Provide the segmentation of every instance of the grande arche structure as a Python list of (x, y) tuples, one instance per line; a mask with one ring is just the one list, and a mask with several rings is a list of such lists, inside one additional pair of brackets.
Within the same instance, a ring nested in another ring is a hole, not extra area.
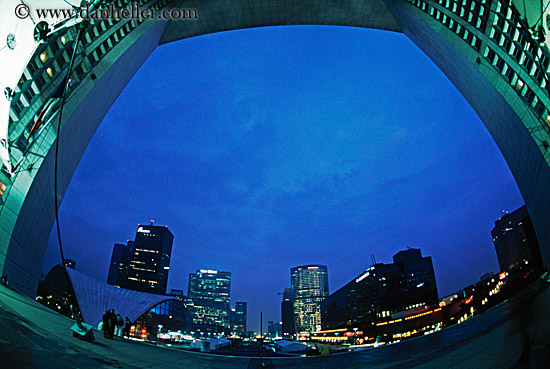
[[(8, 278), (10, 286), (27, 296), (35, 296), (47, 243), (55, 217), (55, 201), (61, 202), (74, 172), (87, 146), (104, 116), (129, 81), (157, 46), (186, 38), (223, 31), (266, 26), (301, 25), (332, 25), (379, 29), (404, 33), (443, 71), (476, 111), (499, 147), (516, 180), (532, 219), (540, 245), (545, 265), (550, 265), (550, 150), (550, 106), (548, 73), (550, 64), (550, 53), (546, 43), (546, 1), (468, 0), (200, 0), (194, 1), (144, 0), (133, 3), (156, 14), (167, 9), (172, 16), (186, 16), (186, 20), (136, 19), (116, 19), (94, 20), (84, 23), (75, 20), (59, 23), (60, 19), (50, 18), (40, 24), (37, 8), (69, 8), (63, 0), (6, 0), (0, 6), (0, 62), (0, 79), (5, 96), (0, 97), (0, 130), (2, 165), (0, 176), (0, 272)], [(59, 90), (69, 67), (78, 27), (84, 27), (67, 87), (58, 154), (58, 192), (54, 193), (55, 144), (57, 136), (57, 119), (61, 102)], [(118, 8), (128, 8), (129, 0), (103, 1), (91, 0), (88, 5), (99, 9), (110, 4)], [(16, 7), (21, 12), (21, 4), (29, 6), (31, 17), (16, 16)]]

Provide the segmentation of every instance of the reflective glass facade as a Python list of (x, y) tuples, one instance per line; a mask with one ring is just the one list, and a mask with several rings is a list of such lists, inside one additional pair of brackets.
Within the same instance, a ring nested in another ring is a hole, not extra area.
[(294, 314), (296, 329), (297, 332), (310, 331), (316, 331), (321, 329), (321, 320), (320, 303), (329, 295), (328, 284), (328, 276), (327, 267), (322, 265), (307, 265), (291, 268), (291, 284), (293, 299)]
[(189, 277), (188, 296), (193, 302), (194, 308), (194, 314), (193, 319), (196, 324), (202, 326), (209, 326), (216, 330), (223, 332), (223, 328), (228, 327), (229, 323), (230, 297), (231, 273), (227, 272), (211, 270), (199, 270), (195, 273), (191, 273)]

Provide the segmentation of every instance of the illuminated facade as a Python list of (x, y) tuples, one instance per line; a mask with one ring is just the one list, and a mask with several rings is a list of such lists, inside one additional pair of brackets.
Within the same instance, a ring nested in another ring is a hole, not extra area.
[(327, 267), (322, 265), (305, 265), (291, 268), (291, 286), (292, 290), (294, 319), (296, 332), (313, 332), (321, 329), (321, 316), (320, 303), (329, 295)]
[(229, 325), (230, 298), (231, 276), (230, 272), (211, 270), (199, 270), (195, 273), (190, 273), (189, 277), (188, 292), (188, 298), (192, 300), (193, 304), (193, 319), (199, 330), (222, 333)]
[(423, 306), (438, 305), (438, 296), (434, 272), (431, 257), (422, 257), (420, 249), (407, 249), (394, 255), (392, 264), (375, 264), (362, 273), (356, 278), (326, 298), (321, 304), (323, 329), (337, 329), (359, 327), (367, 331), (377, 322), (389, 320), (393, 314)]
[(130, 289), (146, 292), (161, 294), (166, 294), (167, 283), (170, 264), (170, 259), (172, 248), (173, 236), (167, 227), (147, 225), (139, 225), (137, 231), (136, 236), (128, 270), (128, 276), (124, 287)]
[(491, 232), (499, 263), (500, 269), (503, 273), (519, 269), (542, 271), (542, 262), (538, 243), (530, 217), (525, 206), (524, 206), (511, 213), (503, 216), (499, 220), (495, 221), (495, 226)]

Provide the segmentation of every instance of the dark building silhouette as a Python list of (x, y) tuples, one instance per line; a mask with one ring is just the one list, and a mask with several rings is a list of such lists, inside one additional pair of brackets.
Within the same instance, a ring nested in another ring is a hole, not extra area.
[(323, 329), (349, 328), (356, 327), (366, 330), (373, 326), (375, 322), (389, 320), (392, 314), (405, 310), (417, 308), (426, 305), (434, 305), (438, 303), (437, 287), (431, 257), (422, 257), (420, 249), (410, 249), (396, 253), (393, 258), (394, 264), (375, 264), (362, 273), (356, 278), (329, 296), (321, 303), (322, 321)]
[(129, 267), (131, 258), (133, 251), (134, 241), (128, 241), (126, 245), (117, 243), (114, 244), (112, 256), (108, 274), (107, 283), (113, 285), (125, 288), (127, 284), (128, 272)]
[(294, 319), (293, 305), (292, 290), (289, 288), (285, 288), (283, 295), (283, 300), (281, 304), (281, 310), (282, 332), (283, 338), (290, 338), (296, 333)]
[(282, 322), (272, 321), (268, 321), (268, 324), (267, 337), (274, 339), (282, 336)]
[(236, 306), (230, 310), (229, 320), (231, 330), (237, 335), (242, 336), (246, 333), (247, 329), (247, 302), (236, 302)]
[(247, 330), (247, 303), (245, 302), (236, 302), (236, 322), (237, 324), (240, 328), (241, 333), (239, 334), (244, 334)]
[(509, 272), (520, 269), (525, 269), (537, 271), (542, 271), (543, 265), (539, 246), (531, 220), (526, 207), (524, 206), (511, 213), (503, 216), (495, 222), (495, 226), (491, 232), (499, 263), (500, 270)]
[(171, 289), (170, 293), (168, 293), (168, 295), (173, 296), (182, 301), (185, 299), (185, 294), (184, 296), (183, 290), (177, 289)]
[(200, 269), (195, 273), (190, 273), (189, 277), (188, 292), (188, 298), (192, 300), (193, 304), (193, 318), (198, 331), (223, 333), (229, 325), (230, 299), (231, 273), (222, 271), (210, 270), (204, 270)]
[(294, 321), (297, 332), (313, 332), (321, 329), (321, 316), (320, 303), (329, 295), (327, 267), (322, 265), (304, 265), (291, 268), (291, 284), (293, 301)]
[(192, 301), (189, 297), (185, 296), (183, 290), (177, 289), (171, 289), (170, 293), (166, 295), (172, 296), (181, 301), (182, 302), (189, 313), (191, 317), (193, 317), (195, 312), (194, 307), (194, 305)]
[(137, 231), (131, 256), (125, 288), (146, 292), (160, 294), (166, 294), (166, 290), (169, 270), (170, 266), (170, 258), (172, 249), (173, 237), (167, 226), (139, 225)]
[(71, 268), (76, 270), (76, 261), (75, 261), (71, 259), (66, 259), (65, 257), (64, 262), (65, 267)]

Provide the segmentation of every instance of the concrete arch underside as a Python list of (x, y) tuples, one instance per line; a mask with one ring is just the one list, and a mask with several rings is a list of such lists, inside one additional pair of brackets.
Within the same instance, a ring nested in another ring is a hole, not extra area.
[[(486, 16), (486, 26), (478, 28), (450, 8), (433, 1), (405, 0), (306, 0), (265, 1), (259, 0), (206, 0), (174, 2), (168, 6), (198, 9), (198, 20), (172, 21), (145, 20), (133, 29), (130, 34), (108, 52), (93, 69), (80, 83), (67, 98), (60, 141), (58, 191), (57, 200), (61, 201), (77, 166), (87, 146), (106, 113), (129, 81), (158, 45), (190, 37), (230, 30), (267, 26), (300, 25), (333, 25), (380, 29), (404, 33), (439, 66), (472, 106), (486, 126), (506, 159), (526, 203), (536, 231), (545, 265), (550, 265), (550, 223), (546, 217), (550, 206), (550, 155), (548, 151), (549, 133), (544, 114), (550, 106), (547, 91), (540, 87), (518, 63), (508, 58), (491, 36), (491, 25), (498, 15), (498, 0), (486, 1), (468, 1), (492, 9)], [(24, 153), (22, 162), (34, 160), (36, 170), (21, 172), (15, 176), (0, 208), (0, 267), (3, 275), (7, 275), (11, 286), (27, 296), (34, 297), (49, 235), (55, 218), (53, 185), (55, 156), (54, 147), (55, 131), (50, 130), (42, 148), (44, 158), (31, 158), (32, 154)], [(495, 68), (486, 52), (491, 47), (516, 73), (516, 79), (507, 78)], [(537, 96), (544, 109), (533, 110), (534, 103), (527, 101), (517, 82), (518, 77)], [(434, 16), (437, 11), (458, 23), (474, 37), (459, 34), (441, 19)], [(51, 87), (46, 93), (52, 94), (55, 88)]]

